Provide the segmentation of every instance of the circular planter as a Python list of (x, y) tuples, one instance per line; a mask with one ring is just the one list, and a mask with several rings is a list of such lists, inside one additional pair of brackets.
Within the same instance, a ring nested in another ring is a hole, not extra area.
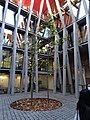
[(41, 98), (37, 98), (29, 99), (31, 98), (27, 98), (25, 99), (21, 99), (14, 102), (10, 104), (10, 108), (11, 107), (18, 110), (29, 111), (44, 111), (56, 109), (62, 106), (62, 103), (59, 101), (53, 99)]

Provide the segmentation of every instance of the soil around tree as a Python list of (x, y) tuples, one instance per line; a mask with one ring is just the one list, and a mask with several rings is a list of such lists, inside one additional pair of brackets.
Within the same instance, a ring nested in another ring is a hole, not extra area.
[(58, 108), (62, 106), (62, 103), (59, 101), (53, 99), (41, 98), (37, 98), (29, 99), (31, 98), (27, 98), (25, 99), (21, 99), (14, 102), (10, 104), (10, 108), (11, 107), (18, 110), (29, 111), (42, 111), (53, 110)]

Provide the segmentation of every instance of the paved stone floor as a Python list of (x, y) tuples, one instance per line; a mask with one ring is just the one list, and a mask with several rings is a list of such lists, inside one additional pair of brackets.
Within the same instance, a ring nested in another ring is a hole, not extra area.
[[(0, 120), (73, 120), (74, 118), (74, 117), (76, 110), (76, 104), (78, 100), (76, 99), (74, 95), (67, 94), (66, 96), (62, 96), (62, 94), (58, 92), (56, 94), (52, 94), (54, 93), (50, 91), (50, 98), (58, 100), (61, 102), (62, 102), (63, 106), (57, 109), (49, 111), (41, 111), (43, 112), (39, 111), (35, 112), (31, 111), (24, 111), (16, 110), (12, 108), (10, 108), (10, 103), (11, 103), (16, 100), (24, 98), (30, 98), (30, 93), (26, 94), (22, 93), (23, 94), (17, 93), (16, 92), (13, 96), (9, 95), (0, 95)], [(35, 93), (34, 92), (34, 97), (46, 97), (46, 91), (42, 91), (38, 93), (39, 94)]]

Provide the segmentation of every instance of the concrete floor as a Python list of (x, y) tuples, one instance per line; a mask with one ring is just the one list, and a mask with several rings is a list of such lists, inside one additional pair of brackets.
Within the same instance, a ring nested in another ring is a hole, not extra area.
[[(0, 95), (0, 120), (73, 120), (74, 118), (74, 117), (76, 110), (76, 104), (78, 100), (79, 99), (76, 99), (74, 95), (67, 94), (66, 96), (62, 96), (62, 94), (58, 92), (55, 94), (54, 95), (52, 91), (50, 91), (50, 98), (58, 100), (61, 102), (62, 102), (63, 106), (57, 109), (49, 111), (39, 111), (35, 112), (31, 111), (24, 111), (16, 110), (10, 107), (10, 103), (11, 103), (16, 100), (24, 98), (30, 98), (30, 93), (26, 94), (22, 93), (23, 94), (19, 93), (15, 93), (15, 95), (12, 95), (14, 96), (4, 94)], [(41, 91), (38, 93), (34, 93), (34, 97), (46, 97), (46, 91)]]

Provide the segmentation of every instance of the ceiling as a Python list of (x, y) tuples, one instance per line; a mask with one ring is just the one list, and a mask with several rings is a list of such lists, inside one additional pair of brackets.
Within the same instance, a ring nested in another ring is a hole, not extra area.
[[(34, 11), (38, 11), (39, 12), (41, 0), (34, 0), (33, 12)], [(30, 6), (31, 0), (22, 0), (22, 2), (23, 6), (28, 8)], [(44, 0), (44, 4), (43, 11), (42, 10), (43, 14), (45, 14), (47, 13), (47, 9), (46, 0)], [(49, 0), (49, 2), (51, 6), (52, 10), (56, 9), (55, 8), (55, 1), (53, 0)], [(60, 6), (62, 6), (65, 2), (67, 0), (59, 0)], [(12, 2), (14, 2), (18, 4), (18, 1), (20, 0), (12, 0)]]

